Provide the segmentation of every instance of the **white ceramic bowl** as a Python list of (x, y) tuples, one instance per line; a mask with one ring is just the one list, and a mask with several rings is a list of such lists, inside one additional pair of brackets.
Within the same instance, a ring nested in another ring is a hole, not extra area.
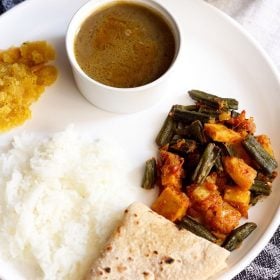
[(180, 28), (172, 15), (163, 7), (159, 4), (151, 0), (130, 0), (129, 2), (135, 2), (146, 6), (162, 15), (169, 25), (174, 34), (176, 46), (176, 51), (172, 63), (167, 71), (159, 78), (152, 82), (142, 86), (131, 88), (119, 88), (108, 86), (96, 81), (88, 76), (81, 68), (77, 62), (74, 52), (74, 41), (79, 30), (83, 22), (96, 10), (109, 3), (118, 2), (118, 0), (92, 0), (88, 2), (78, 10), (71, 20), (66, 35), (66, 46), (67, 54), (71, 64), (75, 81), (79, 90), (89, 102), (102, 109), (117, 113), (130, 113), (139, 111), (149, 107), (161, 99), (164, 95), (168, 93), (167, 89), (168, 77), (173, 74), (174, 65), (180, 56), (181, 36)]

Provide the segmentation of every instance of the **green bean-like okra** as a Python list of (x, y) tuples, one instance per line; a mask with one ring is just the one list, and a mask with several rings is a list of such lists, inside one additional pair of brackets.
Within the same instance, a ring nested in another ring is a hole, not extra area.
[(254, 206), (255, 205), (265, 196), (269, 196), (271, 193), (271, 183), (267, 181), (267, 182), (260, 180), (255, 179), (255, 180), (250, 189), (251, 194), (250, 195), (250, 205)]
[(197, 147), (197, 145), (195, 141), (194, 140), (186, 139), (178, 139), (175, 144), (169, 146), (169, 151), (180, 155), (183, 156), (185, 156), (190, 153), (194, 152)]
[(203, 106), (199, 106), (201, 107), (199, 108), (198, 112), (203, 113), (209, 115), (213, 118), (217, 119), (218, 117), (221, 113), (221, 111), (211, 108)]
[(189, 134), (196, 140), (200, 143), (205, 144), (207, 141), (204, 131), (204, 129), (202, 124), (199, 120), (195, 120), (197, 121), (192, 122), (190, 126), (189, 127)]
[(189, 126), (181, 127), (176, 127), (175, 130), (175, 134), (176, 134), (182, 137), (189, 137), (190, 135), (190, 126), (188, 125)]
[(164, 122), (164, 123), (156, 138), (156, 142), (158, 146), (163, 146), (169, 143), (171, 140), (174, 134), (174, 130), (176, 126), (176, 125), (172, 117), (173, 116), (168, 115)]
[(254, 194), (258, 194), (268, 196), (271, 194), (271, 188), (268, 182), (261, 181), (259, 180), (255, 180), (250, 189), (250, 191), (256, 193)]
[(198, 106), (194, 105), (183, 105), (175, 104), (177, 105), (173, 105), (171, 111), (171, 112), (178, 109), (180, 110), (189, 111), (198, 111), (199, 107), (198, 109)]
[(215, 164), (214, 164), (217, 170), (221, 172), (225, 171), (224, 170), (223, 166), (222, 161), (221, 153), (220, 152), (216, 159)]
[(271, 174), (278, 166), (277, 162), (261, 145), (256, 139), (254, 136), (249, 134), (250, 135), (247, 135), (243, 142), (243, 144), (245, 148), (251, 156), (265, 171)]
[(150, 158), (152, 159), (147, 160), (145, 166), (145, 170), (143, 179), (142, 184), (142, 188), (147, 189), (151, 189), (154, 187), (156, 179), (156, 162), (155, 158)]
[(238, 108), (238, 101), (232, 98), (222, 98), (215, 95), (198, 90), (192, 90), (188, 92), (191, 98), (196, 101), (200, 103), (200, 104), (204, 104), (213, 108), (220, 109), (218, 110), (224, 109), (228, 109), (237, 110)]
[(249, 222), (247, 223), (246, 223), (233, 230), (228, 236), (224, 242), (222, 246), (223, 247), (229, 251), (232, 251), (238, 248), (241, 244), (257, 227), (257, 226), (255, 223)]
[(176, 225), (180, 228), (184, 228), (193, 233), (197, 235), (210, 241), (215, 243), (217, 240), (217, 238), (207, 229), (201, 224), (193, 219), (187, 216), (186, 216)]
[(201, 113), (194, 111), (190, 111), (182, 109), (176, 108), (172, 111), (171, 111), (169, 115), (173, 117), (175, 121), (180, 121), (184, 123), (189, 124), (197, 120), (201, 121), (202, 123), (206, 123), (210, 121), (211, 120), (211, 116), (207, 114)]
[(203, 182), (209, 174), (216, 161), (217, 158), (220, 152), (220, 148), (218, 147), (213, 143), (209, 143), (205, 149), (195, 170), (192, 177), (193, 182), (197, 183), (199, 184)]
[(262, 194), (258, 194), (253, 192), (251, 192), (250, 196), (250, 200), (249, 204), (252, 206), (255, 206), (264, 196)]
[(225, 149), (226, 153), (230, 156), (236, 156), (236, 152), (232, 145), (227, 143), (225, 144), (223, 144), (223, 146)]

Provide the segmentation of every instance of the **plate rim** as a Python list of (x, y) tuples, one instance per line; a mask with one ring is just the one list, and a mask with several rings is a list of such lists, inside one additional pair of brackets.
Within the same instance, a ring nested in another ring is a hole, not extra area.
[[(276, 232), (280, 224), (280, 205), (278, 205), (278, 209), (272, 217), (271, 221), (268, 226), (265, 230), (263, 234), (245, 256), (238, 261), (229, 271), (224, 273), (220, 276), (221, 278), (228, 277), (232, 278), (236, 276), (255, 260), (264, 249)], [(280, 88), (280, 71), (276, 66), (272, 59), (258, 41), (239, 23), (231, 17), (224, 12), (220, 10), (216, 7), (202, 0), (200, 3), (206, 6), (219, 16), (221, 17), (235, 27), (235, 29), (245, 37), (249, 42), (260, 54), (271, 70), (276, 79), (276, 80)]]
[[(227, 271), (219, 275), (219, 279), (230, 279), (236, 276), (246, 268), (249, 264), (253, 262), (269, 242), (276, 232), (278, 227), (280, 226), (280, 203), (277, 209), (274, 214), (271, 218), (269, 225), (265, 228), (264, 232), (251, 249), (234, 265)], [(207, 9), (212, 11), (210, 12), (221, 18), (229, 24), (233, 26), (235, 30), (242, 35), (243, 39), (247, 40), (250, 45), (255, 49), (271, 71), (280, 89), (280, 69), (278, 69), (272, 59), (264, 48), (258, 40), (247, 30), (238, 22), (224, 12), (218, 9), (218, 8), (203, 0), (198, 1), (196, 0), (187, 0), (190, 2), (194, 2), (198, 5), (202, 5)], [(32, 6), (32, 5), (35, 0), (25, 0), (17, 4), (10, 9), (4, 12), (0, 17), (0, 22), (6, 18), (10, 17), (21, 9), (28, 9), (28, 6)], [(7, 278), (2, 276), (0, 270), (0, 276), (3, 280)], [(159, 2), (161, 0), (153, 0)], [(41, 0), (43, 4), (45, 2)]]

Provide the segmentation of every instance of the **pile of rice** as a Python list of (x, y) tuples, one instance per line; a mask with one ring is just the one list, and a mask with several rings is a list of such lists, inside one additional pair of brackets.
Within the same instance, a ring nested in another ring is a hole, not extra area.
[(80, 136), (74, 128), (69, 128), (63, 132), (58, 133), (47, 139), (39, 139), (33, 135), (25, 134), (14, 138), (11, 149), (0, 156), (0, 254), (5, 257), (11, 258), (33, 267), (37, 272), (36, 279), (82, 279), (121, 216), (121, 212), (127, 205), (136, 200), (139, 194), (139, 186), (129, 186), (127, 175), (129, 169), (123, 152), (116, 144), (94, 140), (84, 136)]

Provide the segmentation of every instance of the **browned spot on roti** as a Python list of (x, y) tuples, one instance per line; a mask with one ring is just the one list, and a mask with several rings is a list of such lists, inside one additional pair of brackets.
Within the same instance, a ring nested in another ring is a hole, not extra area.
[(111, 268), (110, 267), (106, 267), (105, 269), (104, 267), (105, 272), (110, 273), (111, 272)]
[(145, 278), (146, 277), (149, 276), (149, 272), (145, 272), (144, 270), (143, 274)]
[(112, 249), (112, 245), (110, 244), (106, 246), (105, 250), (107, 251), (111, 251)]
[(120, 263), (117, 267), (117, 271), (120, 273), (124, 272), (127, 268), (127, 267), (121, 264)]

